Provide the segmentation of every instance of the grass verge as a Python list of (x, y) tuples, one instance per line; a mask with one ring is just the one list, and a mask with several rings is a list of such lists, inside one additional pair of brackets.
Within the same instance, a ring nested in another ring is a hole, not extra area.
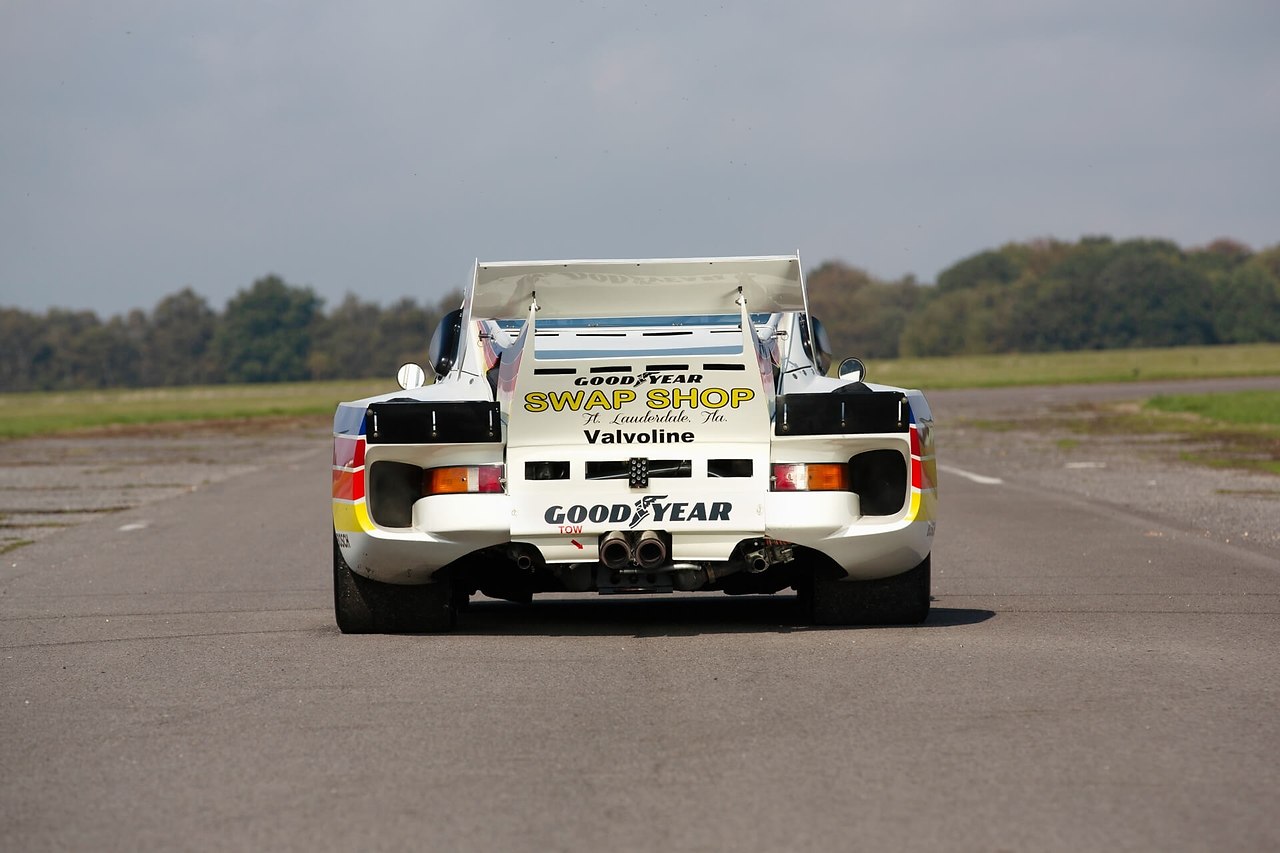
[(1018, 354), (887, 360), (873, 360), (868, 363), (868, 381), (933, 390), (956, 388), (1142, 381), (1169, 379), (1217, 378), (1280, 375), (1280, 343), (1226, 346), (1092, 351), (1064, 353)]
[(1177, 421), (1170, 425), (1174, 430), (1209, 446), (1183, 451), (1180, 455), (1184, 460), (1215, 467), (1243, 468), (1280, 474), (1280, 392), (1262, 391), (1237, 392), (1196, 395), (1160, 395), (1145, 402), (1144, 409), (1149, 413), (1160, 413)]
[(1157, 396), (1141, 403), (1086, 403), (1056, 409), (1053, 413), (1015, 424), (1020, 429), (1042, 429), (1046, 427), (1067, 431), (1083, 438), (1060, 438), (1055, 441), (1060, 450), (1074, 450), (1083, 445), (1089, 436), (1150, 437), (1149, 448), (1162, 447), (1182, 461), (1213, 467), (1236, 468), (1280, 474), (1280, 391), (1244, 391), (1195, 395)]
[(394, 383), (383, 380), (350, 380), (329, 382), (211, 386), (155, 389), (119, 389), (113, 390), (0, 394), (0, 439), (61, 433), (98, 427), (201, 421), (226, 421), (250, 418), (292, 418), (317, 415), (331, 415), (338, 401), (358, 399), (395, 389)]
[(1280, 392), (1257, 390), (1253, 391), (1191, 395), (1160, 395), (1147, 400), (1146, 407), (1160, 411), (1193, 415), (1206, 421), (1229, 423), (1239, 425), (1256, 425), (1280, 431)]

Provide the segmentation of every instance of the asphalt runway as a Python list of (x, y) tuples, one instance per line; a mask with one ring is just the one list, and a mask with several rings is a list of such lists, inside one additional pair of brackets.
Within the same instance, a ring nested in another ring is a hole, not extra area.
[[(474, 602), (454, 635), (341, 636), (332, 623), (329, 443), (315, 428), (266, 439), (208, 435), (168, 461), (193, 471), (150, 475), (158, 485), (125, 504), (94, 498), (105, 508), (0, 556), (0, 850), (45, 850), (1264, 850), (1280, 848), (1280, 552), (1267, 537), (1280, 527), (1275, 478), (1174, 466), (1115, 445), (1055, 450), (1051, 437), (955, 427), (966, 414), (1027, 407), (1033, 390), (939, 394), (942, 512), (934, 559), (934, 610), (924, 627), (814, 630), (793, 624), (790, 597), (568, 597), (522, 605)], [(86, 460), (144, 451), (103, 438)], [(12, 475), (8, 501), (18, 501), (19, 478), (40, 479), (39, 464)], [(224, 477), (195, 469), (234, 465)]]

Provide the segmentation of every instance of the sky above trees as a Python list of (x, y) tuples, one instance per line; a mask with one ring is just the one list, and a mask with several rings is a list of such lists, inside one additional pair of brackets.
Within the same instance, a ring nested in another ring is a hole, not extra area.
[(329, 0), (192, 4), (12, 1), (0, 7), (0, 302), (33, 311), (60, 305), (117, 314), (190, 286), (218, 306), (270, 270), (336, 304), (348, 290), (382, 304), (406, 296), (431, 302), (465, 281), (473, 258), (630, 257), (800, 252), (808, 265), (840, 259), (888, 279), (911, 273), (928, 282), (957, 258), (1016, 239), (1159, 236), (1193, 247), (1226, 235), (1261, 249), (1280, 240), (1280, 6), (1271, 0), (1112, 0), (852, 2), (460, 2), (352, 4)]

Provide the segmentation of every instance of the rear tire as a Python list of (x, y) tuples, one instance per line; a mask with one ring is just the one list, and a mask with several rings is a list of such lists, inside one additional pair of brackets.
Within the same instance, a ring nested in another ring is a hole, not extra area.
[(377, 582), (355, 573), (346, 562), (338, 546), (336, 533), (334, 539), (334, 600), (337, 625), (343, 633), (432, 633), (452, 630), (455, 623), (456, 609), (450, 583), (442, 582), (420, 585), (400, 585)]
[(839, 580), (811, 577), (800, 587), (798, 597), (803, 620), (812, 625), (902, 625), (923, 623), (927, 617), (930, 606), (931, 554), (914, 568), (900, 575), (874, 580)]

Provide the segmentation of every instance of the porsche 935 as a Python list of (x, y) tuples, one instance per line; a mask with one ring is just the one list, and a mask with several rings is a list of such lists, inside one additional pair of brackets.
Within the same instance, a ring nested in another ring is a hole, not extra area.
[(430, 632), (453, 628), (458, 610), (476, 593), (522, 602), (549, 591), (612, 594), (688, 591), (763, 594), (795, 589), (801, 620), (816, 624), (907, 624), (927, 617), (937, 495), (932, 414), (921, 391), (867, 383), (862, 362), (847, 358), (830, 377), (831, 352), (821, 323), (810, 314), (798, 255), (698, 259), (477, 262), (460, 307), (443, 318), (427, 350), (434, 382), (415, 364), (400, 369), (400, 391), (340, 404), (335, 414), (333, 472), (334, 586), (337, 623), (343, 632)]

